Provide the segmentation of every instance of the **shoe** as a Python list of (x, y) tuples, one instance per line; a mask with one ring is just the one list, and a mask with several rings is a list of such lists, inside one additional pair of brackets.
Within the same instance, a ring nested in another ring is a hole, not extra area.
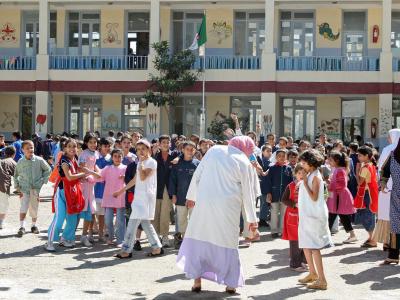
[(142, 249), (141, 244), (139, 240), (136, 240), (136, 241), (133, 248), (135, 251), (141, 251)]
[(316, 280), (316, 281), (312, 283), (307, 285), (307, 288), (310, 289), (323, 290), (327, 290), (327, 283), (325, 282), (321, 282), (318, 280)]
[(306, 277), (303, 278), (298, 280), (299, 283), (304, 284), (311, 283), (317, 280), (318, 278), (317, 274), (313, 274), (309, 273)]
[(269, 226), (267, 222), (265, 220), (261, 220), (258, 222), (258, 226), (261, 227), (268, 227)]
[(75, 246), (75, 242), (73, 241), (68, 241), (63, 239), (63, 240), (60, 241), (59, 246), (61, 246), (67, 248), (74, 248)]
[(251, 246), (251, 241), (247, 240), (249, 239), (243, 239), (245, 240), (241, 240), (239, 243), (239, 246), (245, 248), (247, 248)]
[(170, 244), (168, 236), (163, 236), (161, 241), (162, 245), (163, 248), (167, 248), (170, 247)]
[(91, 247), (92, 245), (89, 241), (88, 237), (86, 236), (82, 236), (80, 240), (81, 243), (86, 247)]
[(192, 292), (195, 293), (200, 293), (201, 291), (201, 286), (193, 286), (191, 289)]
[(159, 253), (152, 253), (154, 252), (147, 253), (148, 258), (149, 257), (153, 257), (160, 256), (164, 254), (164, 250), (162, 247)]
[(274, 233), (270, 235), (272, 236), (271, 237), (274, 239), (279, 238), (279, 234), (278, 233)]
[(51, 243), (47, 242), (45, 245), (45, 250), (49, 252), (56, 252), (56, 248), (55, 250), (53, 243)]
[(93, 244), (95, 241), (93, 235), (88, 235), (88, 241)]
[(39, 230), (37, 226), (35, 225), (34, 224), (31, 228), (31, 232), (34, 234), (39, 234)]
[(225, 292), (232, 295), (235, 294), (236, 294), (236, 289), (235, 288), (227, 287), (226, 286)]
[(308, 270), (308, 268), (306, 268), (303, 266), (295, 268), (291, 268), (292, 270), (300, 273), (303, 272), (307, 272)]
[(22, 237), (26, 232), (24, 227), (20, 227), (17, 233), (17, 237)]
[(358, 239), (355, 237), (351, 237), (347, 238), (344, 242), (343, 240), (343, 244), (350, 244), (356, 242)]
[(385, 259), (382, 263), (378, 264), (381, 266), (388, 265), (393, 265), (391, 264), (397, 265), (399, 264), (399, 260), (397, 259), (392, 259), (389, 258)]

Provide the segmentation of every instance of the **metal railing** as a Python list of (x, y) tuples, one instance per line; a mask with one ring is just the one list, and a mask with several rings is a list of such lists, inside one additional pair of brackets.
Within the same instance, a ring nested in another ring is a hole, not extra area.
[(313, 56), (309, 57), (278, 57), (276, 67), (278, 71), (379, 71), (380, 67), (378, 57), (366, 57), (366, 56), (357, 58), (351, 57), (328, 57), (322, 56), (318, 57)]
[(35, 70), (36, 68), (36, 56), (0, 56), (0, 70)]
[[(206, 56), (205, 61), (205, 69), (239, 69), (252, 70), (261, 69), (261, 58), (258, 56)], [(195, 62), (193, 66), (194, 69), (204, 69), (204, 57), (197, 57)]]
[(51, 55), (50, 60), (49, 69), (66, 70), (144, 70), (148, 68), (148, 56), (135, 56), (131, 55), (117, 56), (95, 56), (61, 55)]

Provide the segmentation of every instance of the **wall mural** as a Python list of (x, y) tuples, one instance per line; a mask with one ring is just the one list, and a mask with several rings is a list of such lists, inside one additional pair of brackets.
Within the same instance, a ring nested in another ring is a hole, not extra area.
[(18, 120), (18, 116), (17, 112), (3, 112), (4, 117), (3, 118), (0, 124), (0, 127), (3, 129), (8, 129), (12, 130), (16, 127)]
[(38, 114), (36, 118), (36, 126), (37, 124), (39, 128), (38, 129), (39, 132), (42, 132), (42, 126), (46, 123), (47, 117), (47, 115), (43, 114)]
[(232, 35), (232, 26), (227, 24), (225, 21), (216, 21), (218, 22), (214, 22), (212, 26), (213, 27), (212, 30), (210, 30), (211, 35), (215, 37), (218, 41), (218, 44), (222, 44), (221, 43)]
[(106, 25), (106, 29), (107, 31), (103, 40), (104, 43), (107, 44), (121, 44), (121, 40), (119, 40), (118, 35), (117, 29), (119, 26), (119, 24), (117, 23), (107, 23)]
[(14, 43), (17, 41), (16, 34), (16, 30), (14, 26), (11, 23), (7, 22), (2, 25), (2, 28), (0, 32), (0, 42), (9, 42)]
[(340, 120), (336, 118), (333, 119), (329, 121), (327, 120), (322, 120), (320, 125), (318, 128), (318, 130), (320, 134), (324, 133), (328, 135), (331, 138), (340, 138)]
[(329, 40), (331, 41), (335, 41), (339, 38), (340, 34), (340, 33), (339, 29), (337, 34), (333, 34), (333, 32), (331, 28), (330, 27), (329, 23), (323, 23), (319, 25), (319, 34), (323, 36), (324, 38)]
[(158, 118), (157, 113), (150, 113), (148, 116), (149, 119), (148, 120), (149, 133), (152, 134), (156, 134), (157, 132), (157, 122)]
[(392, 127), (392, 111), (390, 108), (386, 108), (382, 107), (380, 109), (379, 121), (380, 119), (379, 134), (381, 136), (387, 136), (389, 131)]

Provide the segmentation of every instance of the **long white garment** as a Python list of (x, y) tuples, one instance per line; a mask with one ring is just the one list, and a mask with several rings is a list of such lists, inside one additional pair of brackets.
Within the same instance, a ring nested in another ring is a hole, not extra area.
[(156, 199), (157, 183), (157, 163), (153, 158), (149, 158), (144, 161), (144, 168), (153, 170), (150, 176), (143, 181), (140, 179), (139, 172), (140, 162), (137, 167), (137, 172), (134, 199), (131, 206), (132, 210), (130, 217), (130, 219), (148, 220), (152, 220), (154, 219)]
[[(378, 205), (378, 220), (390, 221), (390, 201), (392, 185), (392, 179), (390, 178), (388, 182), (385, 190), (379, 192)], [(399, 141), (400, 137), (400, 129), (393, 129), (389, 131), (389, 135), (391, 139), (391, 144), (383, 148), (383, 149), (378, 162), (378, 168), (379, 174), (387, 160), (390, 156), (391, 152), (395, 149)]]
[(328, 209), (324, 197), (324, 186), (322, 177), (319, 171), (317, 170), (308, 176), (308, 185), (311, 189), (314, 177), (316, 177), (320, 180), (319, 193), (317, 201), (312, 200), (305, 187), (303, 182), (300, 183), (298, 200), (299, 220), (299, 228), (298, 232), (299, 242), (299, 248), (312, 249), (319, 249), (333, 245), (329, 228), (328, 217)]
[(185, 234), (185, 238), (190, 238), (201, 241), (205, 241), (221, 247), (237, 249), (239, 233), (239, 218), (242, 206), (243, 204), (243, 212), (248, 223), (253, 223), (257, 221), (255, 206), (255, 201), (258, 191), (258, 179), (254, 172), (254, 168), (244, 153), (232, 146), (215, 146), (209, 150), (199, 165), (194, 174), (187, 194), (187, 198), (196, 202)]

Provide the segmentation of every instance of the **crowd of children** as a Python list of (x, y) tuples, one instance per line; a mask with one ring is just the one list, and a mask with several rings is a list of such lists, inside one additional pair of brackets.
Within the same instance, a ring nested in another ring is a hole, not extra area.
[[(87, 133), (82, 142), (75, 137), (47, 135), (44, 141), (21, 140), (21, 135), (17, 131), (13, 135), (14, 143), (8, 147), (2, 142), (0, 166), (0, 230), (4, 227), (13, 179), (16, 192), (20, 198), (20, 227), (16, 235), (21, 238), (26, 232), (26, 215), (28, 211), (32, 220), (30, 231), (35, 234), (39, 233), (37, 222), (40, 189), (49, 179), (54, 185), (54, 194), (52, 206), (54, 217), (48, 229), (48, 238), (45, 248), (49, 251), (56, 251), (57, 247), (74, 247), (79, 221), (83, 219), (80, 241), (82, 246), (91, 247), (95, 241), (121, 248), (114, 256), (121, 259), (132, 257), (132, 250), (141, 250), (140, 237), (144, 230), (152, 249), (148, 256), (157, 256), (164, 253), (163, 249), (170, 246), (170, 225), (175, 224), (173, 245), (177, 250), (181, 246), (194, 204), (186, 198), (192, 177), (205, 154), (216, 142), (193, 135), (189, 137), (163, 135), (149, 142), (136, 132), (132, 134), (110, 132), (108, 137), (102, 137), (97, 133)], [(349, 237), (342, 243), (347, 244), (358, 242), (353, 226), (360, 223), (369, 235), (361, 247), (376, 248), (378, 242), (384, 242), (384, 249), (390, 249), (390, 218), (388, 212), (378, 211), (378, 203), (390, 193), (392, 185), (386, 185), (387, 179), (377, 172), (382, 171), (391, 153), (386, 150), (384, 161), (377, 165), (379, 154), (372, 144), (359, 145), (353, 142), (347, 148), (341, 140), (331, 141), (323, 133), (312, 144), (308, 141), (295, 141), (290, 137), (280, 137), (277, 142), (274, 133), (261, 138), (257, 132), (246, 133), (255, 142), (254, 159), (249, 157), (254, 170), (258, 174), (261, 196), (253, 201), (256, 206), (260, 201), (259, 227), (270, 227), (272, 239), (281, 238), (289, 241), (290, 266), (294, 271), (310, 273), (298, 281), (312, 289), (327, 289), (320, 249), (333, 246), (331, 235), (337, 232), (339, 219)], [(248, 233), (246, 228), (242, 228), (247, 244), (259, 240), (258, 230)], [(391, 150), (397, 147), (400, 130), (392, 130)], [(234, 130), (226, 130), (227, 138), (234, 136)], [(398, 257), (384, 262), (398, 262)], [(379, 189), (380, 177), (385, 184)], [(240, 128), (236, 128), (236, 134), (242, 135)]]

